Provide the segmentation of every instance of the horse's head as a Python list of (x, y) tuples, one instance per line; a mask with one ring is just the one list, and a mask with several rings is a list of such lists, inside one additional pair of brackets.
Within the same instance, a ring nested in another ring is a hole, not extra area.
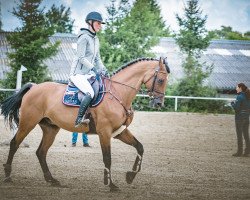
[(164, 98), (168, 80), (168, 76), (170, 72), (170, 71), (166, 58), (164, 59), (160, 58), (159, 63), (159, 65), (148, 73), (146, 75), (143, 80), (143, 82), (146, 87), (148, 91), (148, 95), (153, 99), (150, 102), (150, 106), (153, 107), (162, 107), (164, 104)]

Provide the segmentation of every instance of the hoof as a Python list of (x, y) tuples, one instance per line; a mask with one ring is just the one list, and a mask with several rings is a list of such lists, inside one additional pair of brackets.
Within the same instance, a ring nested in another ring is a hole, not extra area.
[(110, 192), (116, 192), (120, 191), (119, 187), (118, 187), (112, 183), (111, 183), (109, 187), (110, 187)]
[(52, 180), (46, 181), (48, 182), (52, 185), (50, 186), (57, 187), (61, 187), (61, 183), (57, 180), (53, 178)]
[(60, 182), (56, 183), (58, 182), (52, 182), (51, 185), (53, 187), (61, 187), (61, 186)]
[(58, 180), (55, 180), (51, 181), (51, 186), (56, 187), (61, 187), (61, 185), (59, 181)]
[(8, 177), (7, 177), (2, 181), (5, 183), (9, 183), (13, 182), (10, 176)]
[(242, 156), (242, 152), (238, 152), (236, 153), (235, 153), (231, 156), (237, 157), (241, 157)]
[(10, 177), (11, 171), (11, 165), (9, 164), (3, 164), (4, 169), (5, 173), (5, 177), (7, 178)]
[(126, 174), (126, 182), (129, 184), (131, 184), (133, 181), (136, 175), (136, 172), (134, 172), (128, 171)]

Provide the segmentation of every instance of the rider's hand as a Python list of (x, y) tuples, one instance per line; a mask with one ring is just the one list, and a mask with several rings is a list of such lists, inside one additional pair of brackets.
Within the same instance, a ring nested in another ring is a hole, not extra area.
[(104, 75), (105, 77), (110, 78), (110, 75), (107, 70)]
[(110, 76), (107, 70), (104, 70), (100, 73), (105, 77), (110, 78)]
[(97, 76), (99, 74), (96, 68), (94, 67), (93, 66), (92, 70)]

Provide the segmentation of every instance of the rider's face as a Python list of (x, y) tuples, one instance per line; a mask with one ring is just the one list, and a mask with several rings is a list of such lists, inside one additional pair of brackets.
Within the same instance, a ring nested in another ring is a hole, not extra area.
[(94, 21), (93, 26), (96, 32), (99, 32), (100, 31), (102, 27), (102, 23), (97, 21)]

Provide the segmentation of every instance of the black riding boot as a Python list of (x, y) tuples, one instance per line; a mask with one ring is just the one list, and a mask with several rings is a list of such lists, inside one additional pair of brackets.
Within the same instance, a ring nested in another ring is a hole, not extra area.
[(242, 156), (243, 152), (243, 148), (242, 147), (238, 147), (238, 151), (231, 156), (238, 157)]
[(250, 148), (245, 148), (245, 150), (243, 156), (247, 156), (246, 157), (250, 155)]
[(89, 119), (85, 119), (85, 113), (88, 107), (90, 102), (92, 99), (90, 94), (88, 92), (83, 98), (80, 105), (77, 118), (75, 122), (75, 127), (78, 127), (84, 123), (87, 124), (89, 123)]
[(235, 122), (236, 126), (237, 142), (237, 148), (238, 148), (236, 153), (235, 153), (231, 156), (238, 157), (242, 156), (243, 152), (243, 135), (242, 131), (243, 133), (242, 128), (242, 120), (236, 120)]

